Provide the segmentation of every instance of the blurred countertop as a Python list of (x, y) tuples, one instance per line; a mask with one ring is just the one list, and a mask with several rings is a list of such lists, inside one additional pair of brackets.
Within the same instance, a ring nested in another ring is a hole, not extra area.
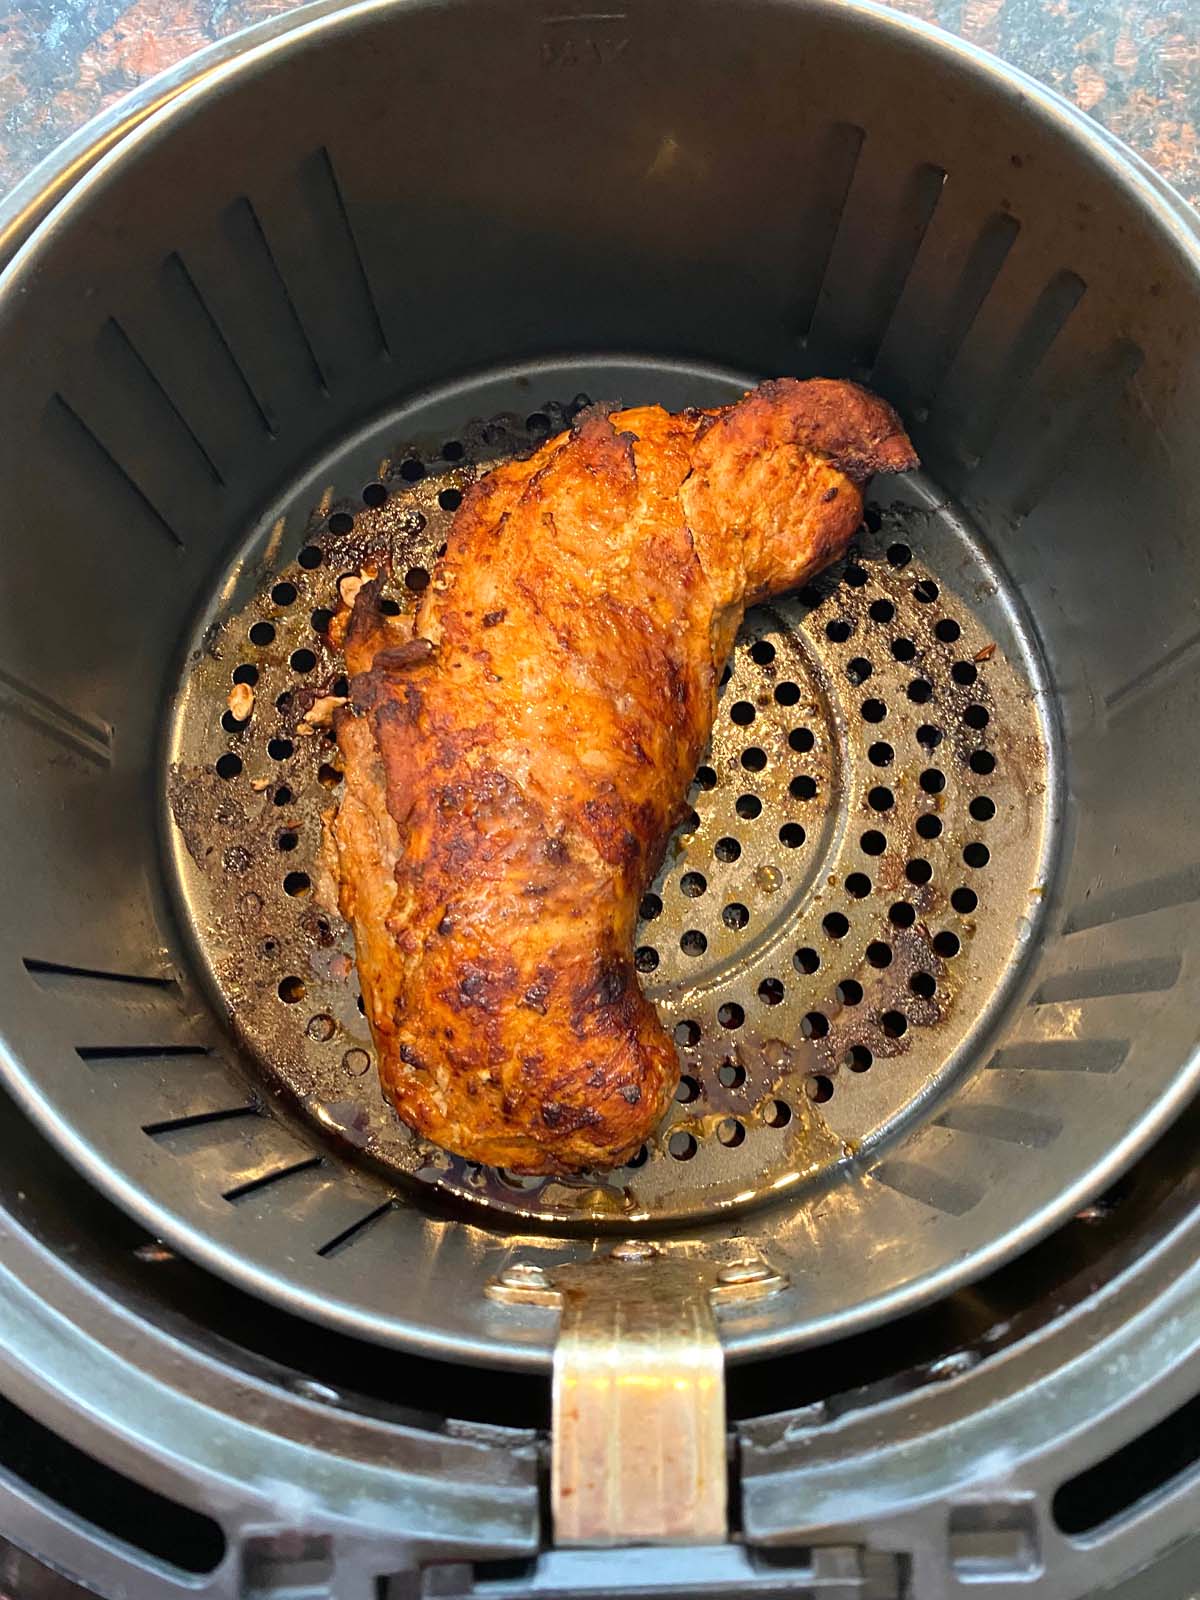
[[(897, 7), (992, 51), (1061, 92), (1140, 153), (1194, 204), (1200, 203), (1200, 0), (896, 0)], [(179, 59), (258, 20), (294, 9), (289, 0), (91, 0), (0, 0), (0, 193), (8, 190), (57, 144), (96, 113)]]

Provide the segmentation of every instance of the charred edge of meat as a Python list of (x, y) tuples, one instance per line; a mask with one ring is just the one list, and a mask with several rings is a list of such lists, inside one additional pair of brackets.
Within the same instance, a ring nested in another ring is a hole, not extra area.
[(776, 419), (776, 427), (785, 430), (790, 442), (823, 456), (861, 488), (874, 474), (912, 471), (920, 461), (895, 410), (884, 399), (853, 383), (823, 379), (801, 380), (782, 378), (765, 382), (737, 405), (718, 415), (713, 426), (754, 435), (760, 432), (764, 415)]

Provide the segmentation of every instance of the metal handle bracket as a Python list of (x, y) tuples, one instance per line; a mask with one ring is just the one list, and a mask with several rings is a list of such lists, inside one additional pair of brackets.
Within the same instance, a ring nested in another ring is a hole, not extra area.
[(561, 1318), (553, 1365), (552, 1507), (556, 1545), (599, 1547), (633, 1543), (711, 1543), (727, 1533), (727, 1479), (724, 1362), (714, 1308), (776, 1294), (788, 1281), (758, 1255), (721, 1261), (707, 1255), (630, 1240), (588, 1263), (545, 1268), (524, 1262), (511, 1264), (488, 1285), (488, 1297), (504, 1304), (557, 1308)]

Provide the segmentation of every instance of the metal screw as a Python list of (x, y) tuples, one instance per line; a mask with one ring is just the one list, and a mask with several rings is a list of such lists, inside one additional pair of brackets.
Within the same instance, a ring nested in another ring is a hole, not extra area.
[(337, 1390), (318, 1381), (301, 1377), (292, 1380), (291, 1385), (294, 1392), (309, 1399), (332, 1405), (340, 1404), (341, 1396)]
[(153, 1241), (136, 1247), (133, 1253), (139, 1261), (151, 1264), (158, 1264), (175, 1261), (176, 1257), (173, 1251), (159, 1241)]
[(610, 1253), (611, 1257), (614, 1261), (625, 1263), (636, 1263), (648, 1260), (656, 1256), (658, 1252), (654, 1245), (640, 1241), (625, 1241), (614, 1246)]
[(544, 1270), (535, 1264), (524, 1262), (518, 1262), (504, 1268), (499, 1274), (497, 1280), (500, 1286), (510, 1289), (541, 1289), (549, 1287), (549, 1280)]
[(731, 1263), (719, 1269), (716, 1275), (717, 1284), (731, 1286), (752, 1284), (764, 1281), (774, 1276), (773, 1269), (763, 1261), (749, 1260)]
[(931, 1363), (927, 1369), (927, 1375), (932, 1379), (943, 1380), (962, 1375), (970, 1371), (979, 1363), (980, 1357), (979, 1352), (972, 1350), (960, 1350), (949, 1354)]

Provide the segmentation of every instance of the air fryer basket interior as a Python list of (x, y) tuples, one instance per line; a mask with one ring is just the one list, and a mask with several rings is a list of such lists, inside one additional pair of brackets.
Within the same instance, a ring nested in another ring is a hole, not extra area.
[[(8, 507), (0, 682), (8, 756), (2, 833), (8, 898), (0, 997), (8, 1083), (78, 1165), (146, 1224), (226, 1275), (305, 1313), (386, 1342), (534, 1365), (546, 1359), (551, 1324), (488, 1305), (481, 1286), (514, 1249), (559, 1261), (593, 1249), (593, 1229), (450, 1212), (425, 1193), (338, 1152), (273, 1095), (231, 1030), (223, 930), (188, 893), (168, 797), (186, 684), (218, 621), (330, 528), (384, 471), (402, 493), (399, 445), (446, 471), (437, 451), (481, 418), (541, 416), (576, 397), (703, 404), (769, 373), (838, 373), (871, 382), (902, 409), (925, 472), (902, 490), (881, 486), (861, 555), (868, 573), (903, 586), (887, 547), (905, 543), (989, 668), (991, 643), (1022, 684), (1034, 738), (1021, 883), (973, 868), (996, 983), (885, 1139), (847, 1145), (838, 1180), (708, 1224), (756, 1243), (793, 1278), (787, 1294), (724, 1321), (727, 1346), (739, 1356), (832, 1335), (913, 1305), (1018, 1249), (1107, 1182), (1182, 1102), (1193, 1077), (1193, 773), (1196, 552), (1188, 537), (1193, 492), (1197, 301), (1195, 246), (1153, 214), (1134, 172), (976, 60), (860, 6), (635, 3), (619, 16), (545, 16), (518, 3), (352, 7), (254, 50), (158, 113), (80, 183), (6, 273), (0, 343), (10, 376), (0, 450)], [(959, 832), (927, 842), (941, 908), (963, 874)], [(836, 781), (829, 802), (855, 838), (872, 820), (862, 787)], [(839, 655), (829, 718), (830, 739), (847, 737), (847, 665)], [(236, 807), (273, 804), (245, 770), (228, 788)], [(303, 915), (279, 890), (278, 919)]]

